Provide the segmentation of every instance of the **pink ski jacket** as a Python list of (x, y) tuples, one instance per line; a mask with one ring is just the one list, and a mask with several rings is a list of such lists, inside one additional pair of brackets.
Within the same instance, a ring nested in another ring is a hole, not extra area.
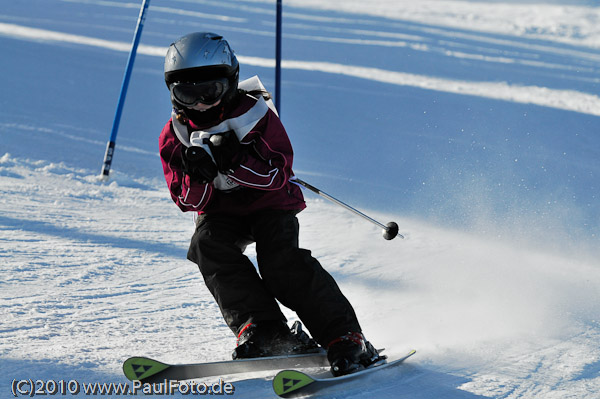
[[(210, 126), (197, 126), (190, 121), (187, 127), (172, 117), (164, 127), (159, 138), (159, 150), (165, 177), (172, 199), (182, 211), (194, 211), (200, 213), (223, 213), (244, 215), (267, 209), (290, 210), (302, 210), (306, 207), (300, 187), (289, 181), (292, 175), (293, 150), (285, 129), (275, 112), (269, 108), (263, 98), (244, 95), (236, 107), (222, 115), (221, 120)], [(184, 146), (190, 146), (198, 133), (211, 134), (220, 133), (234, 129), (242, 148), (240, 166), (227, 175), (220, 174), (214, 181), (206, 184), (192, 182), (182, 169), (181, 153)]]

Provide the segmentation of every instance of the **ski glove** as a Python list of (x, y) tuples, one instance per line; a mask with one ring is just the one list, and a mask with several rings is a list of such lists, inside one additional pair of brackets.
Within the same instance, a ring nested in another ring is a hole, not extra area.
[(208, 143), (216, 164), (219, 171), (225, 174), (231, 173), (236, 168), (240, 165), (242, 155), (240, 151), (240, 143), (234, 131), (232, 130), (223, 133), (212, 135)]
[(202, 147), (196, 146), (186, 147), (182, 147), (182, 160), (184, 173), (190, 176), (191, 180), (203, 184), (212, 182), (217, 175), (218, 172), (216, 167), (210, 156)]

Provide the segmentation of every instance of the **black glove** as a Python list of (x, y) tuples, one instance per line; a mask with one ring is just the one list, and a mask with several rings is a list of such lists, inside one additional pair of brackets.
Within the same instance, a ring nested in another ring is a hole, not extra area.
[(224, 133), (216, 134), (212, 135), (208, 143), (216, 164), (219, 171), (226, 174), (231, 172), (231, 171), (239, 166), (241, 159), (240, 147), (241, 147), (240, 143), (234, 131), (231, 130)]
[(189, 175), (192, 180), (203, 184), (205, 183), (212, 182), (217, 175), (217, 168), (210, 156), (202, 147), (196, 146), (192, 146), (187, 148), (182, 147), (182, 155), (183, 169), (185, 174)]

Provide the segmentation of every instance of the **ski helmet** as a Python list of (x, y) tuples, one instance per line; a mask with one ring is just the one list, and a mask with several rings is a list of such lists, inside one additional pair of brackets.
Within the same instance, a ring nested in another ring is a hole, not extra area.
[[(239, 75), (239, 64), (235, 55), (228, 43), (222, 36), (209, 32), (195, 32), (183, 36), (169, 46), (165, 59), (164, 68), (165, 81), (170, 90), (172, 84), (180, 82), (203, 82), (225, 78), (229, 81), (227, 91), (222, 97), (224, 101), (230, 100), (237, 90)], [(178, 108), (186, 107), (172, 96), (172, 102)]]

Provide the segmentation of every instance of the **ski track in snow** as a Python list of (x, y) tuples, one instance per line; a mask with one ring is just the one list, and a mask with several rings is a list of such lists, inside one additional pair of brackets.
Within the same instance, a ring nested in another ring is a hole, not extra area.
[[(32, 99), (19, 95), (5, 103), (0, 124), (0, 284), (2, 299), (0, 306), (0, 397), (8, 397), (12, 379), (77, 380), (81, 382), (124, 382), (119, 366), (128, 356), (144, 355), (171, 363), (226, 360), (236, 340), (225, 325), (195, 266), (184, 258), (193, 229), (191, 215), (180, 213), (167, 194), (154, 147), (131, 135), (132, 130), (154, 143), (160, 126), (124, 121), (117, 156), (108, 184), (100, 181), (88, 158), (100, 156), (108, 133), (84, 112), (93, 105), (100, 118), (109, 119), (98, 82), (75, 74), (76, 65), (95, 65), (120, 77), (122, 66), (107, 66), (115, 53), (127, 52), (139, 3), (100, 0), (56, 0), (56, 11), (19, 13), (17, 4), (0, 12), (0, 44), (7, 46), (22, 42), (67, 46), (82, 57), (70, 64), (54, 60), (44, 66), (52, 70), (53, 62), (72, 73), (46, 96), (75, 85), (82, 89), (76, 104), (63, 99), (47, 105), (31, 118)], [(572, 252), (530, 246), (506, 236), (493, 239), (433, 225), (418, 219), (369, 209), (368, 214), (381, 221), (396, 220), (406, 240), (383, 241), (377, 227), (307, 193), (308, 209), (300, 214), (301, 241), (335, 277), (357, 310), (367, 337), (394, 357), (414, 347), (419, 352), (396, 371), (374, 376), (341, 392), (323, 392), (317, 397), (449, 399), (503, 398), (520, 399), (597, 399), (600, 391), (600, 263), (572, 242)], [(418, 3), (396, 0), (342, 2), (345, 13), (338, 13), (339, 2), (288, 0), (285, 39), (309, 50), (321, 43), (357, 48), (408, 49), (413, 56), (426, 55), (467, 65), (473, 61), (491, 69), (507, 67), (535, 68), (547, 85), (464, 77), (459, 68), (434, 75), (428, 72), (403, 72), (402, 66), (353, 61), (347, 64), (317, 54), (283, 62), (286, 70), (321, 73), (320, 88), (329, 86), (331, 76), (471, 96), (482, 101), (494, 99), (514, 104), (535, 104), (552, 110), (572, 110), (587, 121), (599, 115), (598, 78), (598, 9), (584, 6), (499, 4), (478, 2), (425, 0)], [(260, 0), (233, 2), (179, 0), (153, 3), (140, 51), (153, 61), (137, 61), (154, 80), (161, 80), (158, 62), (174, 32), (194, 29), (200, 20), (213, 30), (272, 39), (273, 24), (256, 19), (273, 19), (272, 2)], [(236, 398), (273, 398), (268, 372), (259, 374), (224, 378), (236, 386)], [(255, 56), (240, 49), (240, 62), (266, 72), (275, 63), (257, 43)], [(23, 74), (45, 75), (27, 46), (14, 57), (32, 61), (22, 65)], [(589, 150), (577, 160), (584, 167), (597, 163), (597, 141), (590, 141)], [(130, 97), (138, 101), (147, 94), (133, 82)], [(328, 175), (318, 167), (304, 173), (315, 177)], [(380, 177), (369, 184), (386, 188), (387, 182)], [(559, 128), (568, 132), (574, 117)], [(98, 98), (85, 96), (90, 88)], [(357, 89), (352, 95), (371, 93)], [(247, 253), (254, 260), (253, 247)]]
[[(444, 79), (373, 68), (322, 62), (311, 62), (292, 60), (282, 60), (282, 68), (325, 72), (323, 73), (339, 74), (403, 86), (408, 86), (431, 90), (537, 105), (600, 116), (600, 96), (571, 90), (558, 90), (545, 87), (529, 87), (509, 84), (505, 82), (479, 82)], [(117, 42), (9, 24), (0, 23), (0, 34), (23, 39), (64, 42), (104, 48), (128, 53), (132, 45), (125, 42)], [(442, 51), (445, 56), (469, 59), (479, 59), (491, 62), (511, 64), (518, 63), (549, 69), (569, 69), (565, 66), (533, 61), (521, 60), (505, 57), (483, 56), (454, 51), (432, 49), (424, 44), (412, 47), (426, 51)], [(276, 60), (257, 57), (237, 56), (242, 64), (269, 68), (274, 68)], [(142, 45), (137, 49), (139, 53), (163, 58), (167, 48)], [(600, 61), (600, 54), (573, 54), (596, 62)], [(373, 44), (386, 46), (385, 42), (377, 41), (372, 43), (361, 39), (355, 43), (366, 45)], [(315, 36), (299, 36), (304, 39), (333, 41), (331, 38), (322, 38)], [(387, 42), (396, 46), (410, 46), (402, 41)]]

